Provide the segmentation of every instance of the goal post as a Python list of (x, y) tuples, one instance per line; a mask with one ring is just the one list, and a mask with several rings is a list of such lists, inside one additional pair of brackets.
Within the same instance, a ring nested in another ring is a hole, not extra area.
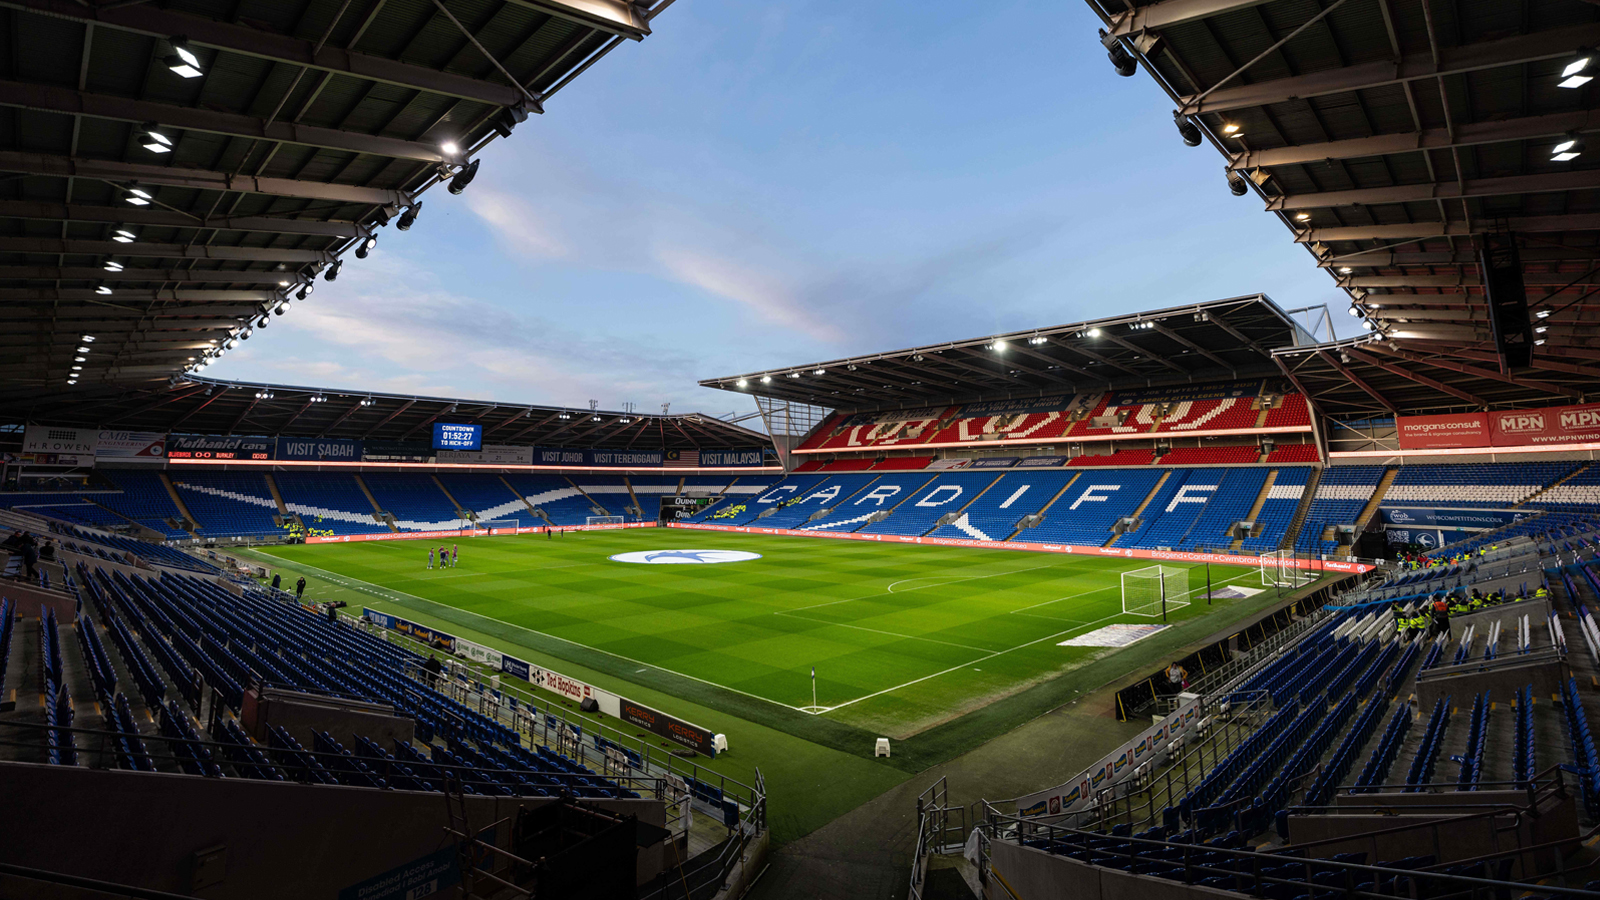
[(1296, 587), (1309, 583), (1315, 576), (1299, 568), (1296, 564), (1295, 550), (1276, 550), (1259, 555), (1259, 565), (1262, 585), (1270, 587)]
[(521, 527), (521, 523), (519, 519), (497, 519), (495, 520), (479, 521), (477, 524), (479, 528), (488, 530), (492, 534), (506, 532), (512, 532)]
[(590, 516), (586, 517), (585, 525), (619, 525), (625, 523), (625, 517), (607, 515), (605, 516)]
[(1145, 616), (1165, 616), (1169, 612), (1189, 605), (1188, 569), (1158, 565), (1121, 572), (1122, 606), (1124, 613)]

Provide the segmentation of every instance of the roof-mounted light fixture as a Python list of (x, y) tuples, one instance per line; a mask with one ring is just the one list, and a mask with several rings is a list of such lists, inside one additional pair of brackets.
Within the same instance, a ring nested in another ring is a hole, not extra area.
[(1593, 76), (1585, 73), (1593, 61), (1593, 52), (1581, 47), (1576, 55), (1569, 60), (1564, 66), (1557, 86), (1563, 88), (1578, 88), (1593, 80)]
[(202, 64), (185, 37), (178, 36), (169, 39), (174, 52), (165, 58), (165, 63), (171, 71), (186, 79), (199, 77), (204, 74)]
[(172, 152), (174, 145), (172, 139), (160, 130), (158, 125), (154, 123), (148, 123), (140, 127), (138, 137), (139, 143), (149, 152), (160, 154)]
[(1552, 149), (1552, 161), (1562, 162), (1569, 161), (1578, 157), (1586, 150), (1585, 146), (1577, 132), (1569, 132)]
[(1137, 62), (1127, 51), (1116, 37), (1107, 33), (1104, 29), (1099, 29), (1100, 40), (1108, 52), (1108, 56), (1119, 76), (1130, 77), (1137, 72)]

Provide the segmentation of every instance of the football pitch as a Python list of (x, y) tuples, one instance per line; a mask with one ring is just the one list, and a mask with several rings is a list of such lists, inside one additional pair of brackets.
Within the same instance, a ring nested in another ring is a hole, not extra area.
[[(1243, 588), (1238, 599), (1205, 601), (1206, 566), (1186, 564), (1191, 603), (1168, 614), (1168, 627), (1124, 647), (1062, 645), (1116, 624), (1161, 624), (1161, 617), (1124, 613), (1120, 573), (1152, 564), (1143, 560), (966, 548), (648, 528), (617, 531), (479, 538), (461, 541), (461, 562), (450, 569), (427, 569), (428, 541), (410, 540), (273, 547), (265, 552), (362, 593), (350, 600), (395, 612), (422, 611), (522, 647), (794, 733), (867, 732), (903, 739), (928, 732), (1097, 662), (1097, 683), (1152, 668), (1173, 651), (1275, 602), (1255, 567), (1211, 566), (1214, 588)], [(716, 563), (705, 561), (729, 554), (683, 554), (687, 550), (736, 551), (756, 558)], [(624, 553), (658, 562), (613, 560)]]

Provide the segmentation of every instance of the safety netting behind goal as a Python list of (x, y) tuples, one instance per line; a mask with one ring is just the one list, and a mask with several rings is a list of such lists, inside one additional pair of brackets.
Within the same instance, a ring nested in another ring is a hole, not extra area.
[(1189, 605), (1188, 569), (1158, 565), (1122, 572), (1121, 579), (1123, 612), (1142, 616), (1157, 616)]

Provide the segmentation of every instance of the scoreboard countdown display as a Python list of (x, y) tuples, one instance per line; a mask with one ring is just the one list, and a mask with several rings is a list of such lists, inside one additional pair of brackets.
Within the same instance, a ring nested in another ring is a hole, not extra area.
[(433, 447), (436, 450), (481, 451), (481, 426), (435, 423)]

